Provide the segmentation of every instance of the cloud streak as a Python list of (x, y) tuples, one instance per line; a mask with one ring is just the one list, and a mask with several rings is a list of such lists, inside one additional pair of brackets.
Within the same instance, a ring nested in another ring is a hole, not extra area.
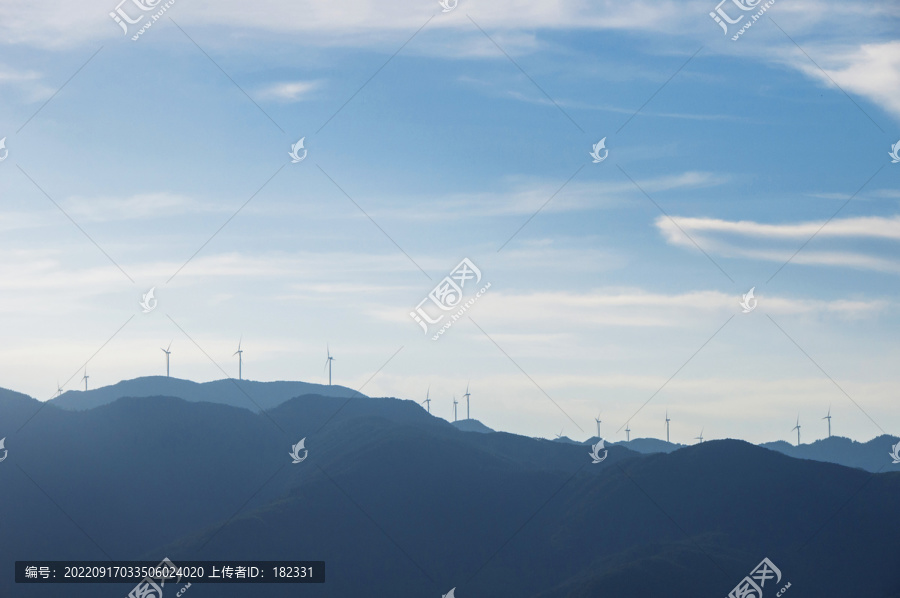
[[(861, 217), (830, 220), (823, 228), (824, 221), (812, 221), (784, 224), (769, 224), (750, 221), (734, 221), (711, 218), (674, 217), (678, 227), (668, 218), (660, 217), (655, 220), (655, 225), (668, 244), (677, 246), (694, 248), (694, 244), (685, 234), (689, 235), (705, 250), (727, 257), (737, 257), (783, 263), (789, 260), (799, 264), (846, 267), (887, 272), (900, 272), (900, 261), (893, 258), (852, 250), (825, 250), (805, 248), (794, 255), (804, 242), (814, 237), (821, 242), (845, 240), (900, 242), (900, 216), (887, 217)], [(896, 249), (889, 254), (896, 255)]]

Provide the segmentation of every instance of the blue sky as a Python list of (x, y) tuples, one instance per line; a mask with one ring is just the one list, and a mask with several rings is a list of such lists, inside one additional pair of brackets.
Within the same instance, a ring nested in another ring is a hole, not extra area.
[[(862, 440), (898, 430), (896, 285), (900, 271), (900, 168), (887, 154), (900, 137), (900, 46), (897, 8), (888, 2), (778, 2), (735, 42), (708, 17), (716, 3), (485, 3), (464, 1), (445, 14), (437, 2), (258, 4), (177, 2), (135, 42), (108, 17), (114, 2), (0, 7), (0, 131), (10, 155), (0, 165), (0, 319), (4, 332), (2, 385), (46, 400), (59, 384), (76, 389), (86, 361), (92, 387), (165, 371), (161, 348), (172, 342), (172, 375), (202, 381), (238, 373), (234, 350), (242, 336), (246, 378), (322, 381), (326, 343), (335, 353), (335, 381), (371, 394), (421, 400), (430, 384), (433, 411), (443, 418), (471, 380), (473, 415), (492, 427), (534, 436), (588, 438), (600, 410), (603, 436), (618, 441), (628, 421), (635, 436), (663, 436), (665, 409), (672, 418), (672, 439), (741, 437), (757, 442), (787, 438), (799, 412), (806, 441), (825, 435), (825, 411), (832, 408), (834, 433)], [(437, 342), (424, 335), (408, 314), (463, 257), (477, 264), (492, 288)], [(609, 158), (595, 165), (587, 152), (604, 136)], [(159, 307), (143, 314), (138, 300), (154, 286)], [(738, 302), (754, 286), (759, 308), (745, 315)], [(303, 136), (308, 157), (293, 165), (287, 152)]]

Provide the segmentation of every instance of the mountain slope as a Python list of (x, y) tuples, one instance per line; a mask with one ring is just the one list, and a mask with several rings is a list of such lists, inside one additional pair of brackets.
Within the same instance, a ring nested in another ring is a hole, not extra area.
[(830, 462), (874, 472), (890, 470), (892, 460), (889, 456), (892, 446), (900, 440), (896, 436), (882, 435), (864, 443), (857, 442), (847, 438), (834, 436), (798, 446), (782, 441), (762, 444), (761, 446), (796, 458)]
[[(220, 530), (212, 529), (163, 550), (186, 558), (197, 551), (217, 557), (290, 554), (320, 557), (342, 573), (330, 586), (310, 595), (439, 595), (456, 586), (460, 595), (570, 597), (618, 595), (667, 596), (725, 595), (767, 555), (782, 568), (786, 579), (810, 594), (885, 596), (900, 589), (900, 574), (892, 564), (900, 532), (900, 521), (893, 513), (891, 497), (900, 491), (900, 475), (874, 475), (833, 465), (796, 460), (738, 441), (714, 441), (668, 455), (629, 457), (621, 452), (596, 465), (564, 443), (532, 441), (564, 451), (570, 467), (529, 470), (489, 458), (476, 446), (439, 443), (413, 429), (369, 429), (370, 449), (352, 459), (328, 455), (309, 463), (303, 483), (285, 499), (240, 516)], [(369, 424), (357, 419), (338, 433), (356, 437)], [(260, 596), (287, 595), (271, 589)], [(225, 588), (222, 596), (240, 595)], [(474, 435), (478, 440), (496, 435)]]
[[(900, 495), (900, 473), (875, 474), (832, 464), (797, 459), (739, 441), (710, 441), (669, 453), (641, 454), (611, 444), (602, 463), (591, 464), (588, 445), (529, 438), (500, 432), (473, 435), (430, 415), (418, 403), (391, 398), (300, 396), (260, 413), (225, 405), (161, 396), (122, 399), (87, 411), (68, 411), (18, 395), (1, 395), (0, 425), (19, 424), (8, 440), (9, 458), (0, 465), (0, 539), (0, 562), (29, 558), (86, 560), (127, 559), (289, 559), (326, 560), (328, 582), (303, 588), (303, 596), (440, 596), (456, 586), (458, 596), (572, 597), (725, 595), (766, 556), (774, 561), (799, 595), (851, 595), (889, 597), (900, 593), (900, 573), (893, 562), (900, 546), (900, 519), (896, 515), (896, 497)], [(126, 595), (129, 588), (67, 585), (66, 596)], [(297, 596), (295, 586), (254, 585), (253, 596)], [(287, 453), (305, 437), (308, 459), (294, 465)], [(216, 585), (216, 596), (247, 596), (247, 587)], [(6, 576), (0, 576), (0, 596), (22, 595)], [(59, 587), (29, 587), (28, 596), (59, 596)]]

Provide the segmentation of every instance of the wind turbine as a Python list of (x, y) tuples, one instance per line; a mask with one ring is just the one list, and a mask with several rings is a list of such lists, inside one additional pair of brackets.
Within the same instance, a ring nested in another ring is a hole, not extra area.
[(426, 393), (426, 399), (422, 403), (426, 404), (428, 413), (430, 414), (430, 401), (431, 403), (430, 396), (430, 385)]
[(328, 370), (329, 378), (329, 385), (332, 385), (332, 363), (334, 359), (330, 354), (330, 346), (326, 345), (327, 356), (325, 366)]
[(626, 426), (626, 441), (630, 441), (630, 431), (629, 423), (627, 423)]
[(597, 425), (597, 437), (600, 438), (600, 425), (601, 421), (599, 418), (600, 413), (598, 413), (598, 415), (595, 419), (595, 421)]
[(63, 392), (61, 387), (60, 387), (58, 383), (57, 384), (57, 395), (55, 396), (60, 396), (62, 393)]
[(239, 340), (239, 345), (237, 351), (233, 355), (237, 355), (239, 358), (239, 380), (243, 379), (242, 378), (242, 354), (243, 352), (241, 348), (242, 336)]
[(562, 435), (563, 429), (560, 430), (562, 431), (558, 434), (556, 436), (557, 439), (561, 439), (563, 437)]
[(469, 399), (470, 399), (469, 387), (469, 383), (467, 383), (467, 387), (466, 392), (463, 396), (466, 398), (467, 408), (467, 418), (465, 419), (470, 419)]
[(668, 414), (666, 409), (666, 417), (665, 417), (667, 436), (667, 443), (670, 442), (669, 437), (669, 424), (671, 420), (668, 418)]
[(454, 394), (453, 401), (453, 421), (456, 422), (457, 420), (457, 406), (458, 402), (455, 397), (455, 395)]
[(694, 438), (698, 440), (701, 444), (703, 441), (703, 428), (702, 427), (700, 435), (697, 437)]
[(799, 415), (798, 413), (797, 423), (793, 429), (792, 427), (792, 432), (795, 428), (796, 429), (798, 434), (798, 447), (800, 444), (800, 429), (801, 427), (799, 423)]
[(88, 389), (88, 380), (90, 376), (88, 376), (86, 372), (86, 368), (85, 368), (83, 377), (82, 379), (85, 383), (85, 391), (89, 390)]
[(828, 415), (822, 418), (823, 419), (827, 419), (828, 421), (828, 437), (830, 438), (832, 434), (831, 433), (831, 419), (830, 412), (830, 408), (829, 406)]
[(169, 377), (169, 373), (170, 369), (169, 367), (170, 361), (170, 357), (171, 351), (169, 350), (171, 347), (172, 342), (170, 342), (168, 347), (165, 349), (160, 349), (165, 353), (166, 357), (166, 376)]

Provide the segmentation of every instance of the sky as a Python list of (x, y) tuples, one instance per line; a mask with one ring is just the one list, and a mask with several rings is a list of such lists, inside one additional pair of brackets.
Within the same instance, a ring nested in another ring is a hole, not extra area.
[[(607, 2), (323, 2), (152, 0), (61, 2), (0, 4), (0, 200), (0, 385), (45, 400), (64, 390), (82, 389), (85, 367), (91, 388), (166, 371), (163, 350), (171, 344), (171, 375), (199, 382), (237, 376), (240, 341), (245, 379), (327, 382), (326, 346), (333, 356), (334, 382), (369, 394), (422, 401), (428, 392), (433, 414), (452, 420), (452, 402), (470, 388), (471, 416), (493, 428), (537, 437), (587, 439), (598, 432), (611, 442), (640, 437), (664, 438), (667, 412), (673, 443), (722, 438), (795, 441), (798, 417), (804, 443), (826, 436), (829, 409), (833, 433), (861, 440), (900, 432), (897, 292), (900, 275), (900, 167), (889, 154), (900, 139), (900, 7), (892, 2), (727, 1), (717, 7), (733, 21), (726, 32), (714, 21), (715, 1)], [(433, 294), (466, 258), (480, 274), (449, 295)], [(440, 322), (422, 329), (411, 315), (418, 307)], [(124, 29), (109, 15), (117, 10), (138, 22)], [(435, 331), (464, 306), (465, 312), (435, 339)]]

